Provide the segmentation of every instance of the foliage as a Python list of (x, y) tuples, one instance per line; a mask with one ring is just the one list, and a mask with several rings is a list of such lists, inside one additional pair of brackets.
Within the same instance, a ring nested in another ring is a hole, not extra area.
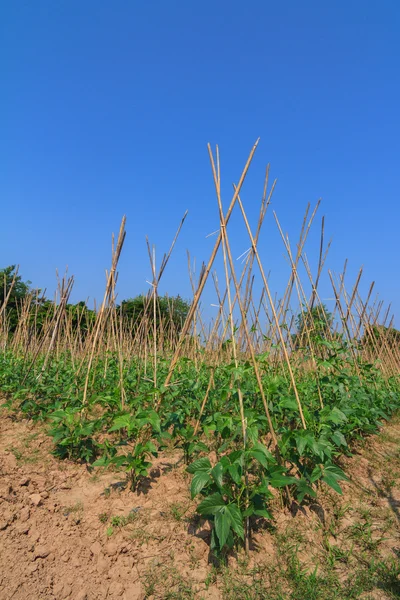
[(272, 518), (267, 509), (267, 502), (272, 496), (268, 486), (277, 488), (297, 483), (296, 478), (286, 476), (286, 469), (278, 465), (275, 458), (262, 443), (257, 442), (248, 449), (234, 451), (224, 456), (213, 467), (208, 457), (200, 458), (186, 468), (188, 472), (193, 474), (191, 485), (191, 494), (193, 499), (200, 493), (205, 497), (197, 507), (197, 512), (211, 520), (214, 525), (212, 532), (211, 549), (220, 554), (225, 547), (230, 548), (234, 545), (235, 541), (244, 540), (246, 518), (254, 516), (268, 518)]
[(361, 340), (361, 346), (380, 349), (384, 346), (395, 347), (400, 348), (400, 331), (392, 327), (387, 327), (379, 325), (374, 325), (365, 330)]
[(9, 324), (9, 328), (11, 332), (15, 331), (18, 321), (18, 309), (20, 308), (21, 302), (27, 295), (30, 290), (31, 281), (23, 282), (21, 276), (16, 274), (16, 265), (12, 265), (0, 270), (0, 310), (8, 296), (6, 308), (6, 314)]
[(314, 342), (320, 339), (327, 339), (330, 332), (331, 332), (333, 320), (332, 315), (324, 304), (319, 304), (310, 309), (304, 310), (297, 315), (296, 320), (296, 332), (292, 336), (292, 340), (294, 348), (306, 347), (309, 345), (309, 341)]
[[(154, 443), (148, 439), (141, 439), (144, 428), (150, 426), (153, 433), (160, 434), (160, 420), (156, 412), (152, 410), (144, 411), (142, 410), (133, 415), (126, 413), (118, 416), (113, 420), (113, 424), (109, 431), (110, 433), (115, 432), (120, 432), (119, 440), (115, 445), (106, 447), (106, 452), (101, 459), (97, 460), (94, 464), (96, 466), (106, 466), (111, 465), (124, 468), (128, 475), (131, 489), (135, 490), (141, 478), (147, 477), (151, 466), (149, 459), (152, 456), (157, 456), (157, 449)], [(118, 448), (122, 447), (127, 451), (118, 453)]]
[[(164, 328), (174, 327), (176, 332), (179, 333), (182, 327), (190, 308), (190, 303), (181, 298), (179, 295), (175, 297), (163, 296), (157, 296), (156, 303), (156, 321), (157, 327), (160, 327), (162, 322)], [(120, 306), (122, 316), (127, 323), (134, 328), (141, 322), (145, 316), (148, 320), (153, 325), (154, 317), (153, 300), (143, 294), (130, 299), (123, 300)]]
[[(169, 369), (169, 360), (162, 356), (147, 364), (146, 376), (143, 375), (143, 364), (137, 356), (126, 357), (123, 366), (124, 397), (121, 393), (121, 364), (115, 351), (99, 354), (92, 368), (88, 394), (84, 402), (83, 395), (88, 358), (84, 360), (79, 370), (73, 355), (67, 352), (55, 354), (42, 372), (45, 356), (39, 355), (33, 368), (28, 373), (26, 356), (7, 349), (0, 355), (0, 389), (8, 409), (27, 417), (49, 423), (57, 455), (61, 458), (91, 462), (95, 466), (111, 466), (125, 471), (131, 488), (140, 491), (140, 483), (150, 474), (153, 457), (164, 447), (180, 449), (190, 475), (192, 498), (199, 498), (197, 512), (213, 524), (212, 543), (214, 553), (223, 555), (233, 546), (242, 544), (248, 521), (250, 528), (260, 519), (272, 519), (270, 497), (282, 488), (283, 499), (304, 503), (317, 496), (321, 486), (326, 486), (338, 493), (347, 478), (339, 464), (340, 456), (350, 453), (352, 441), (377, 432), (383, 421), (400, 408), (400, 385), (397, 377), (387, 377), (375, 366), (358, 357), (355, 364), (353, 353), (356, 348), (340, 339), (329, 340), (322, 337), (315, 341), (322, 349), (316, 359), (317, 379), (314, 372), (293, 367), (307, 428), (302, 427), (297, 402), (285, 367), (276, 368), (265, 356), (259, 357), (261, 379), (278, 445), (273, 449), (264, 406), (252, 364), (245, 360), (234, 363), (222, 363), (211, 366), (182, 357), (176, 365), (177, 378), (173, 386), (154, 388), (153, 375), (156, 366), (158, 381), (164, 382)], [(238, 386), (242, 392), (247, 439), (244, 445), (239, 407)], [(194, 431), (207, 390), (208, 396), (196, 435)], [(215, 385), (209, 387), (211, 371)]]

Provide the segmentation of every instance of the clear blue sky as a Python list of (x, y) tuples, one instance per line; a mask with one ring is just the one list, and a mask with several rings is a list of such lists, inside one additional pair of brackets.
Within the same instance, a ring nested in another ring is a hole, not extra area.
[[(146, 233), (156, 246), (159, 258), (167, 249), (185, 209), (190, 211), (160, 291), (189, 296), (186, 249), (200, 262), (208, 259), (215, 239), (205, 236), (218, 228), (218, 214), (206, 145), (219, 143), (222, 165), (224, 204), (229, 204), (232, 182), (237, 180), (255, 138), (262, 138), (242, 196), (254, 227), (259, 208), (265, 164), (271, 162), (271, 177), (279, 179), (272, 204), (295, 247), (305, 205), (323, 199), (308, 253), (310, 261), (317, 251), (320, 217), (326, 215), (326, 235), (334, 239), (327, 266), (338, 272), (348, 256), (350, 285), (362, 263), (365, 270), (364, 290), (373, 278), (381, 295), (400, 313), (398, 262), (400, 158), (400, 4), (397, 0), (332, 2), (196, 1), (23, 0), (3, 3), (0, 22), (1, 106), (0, 188), (1, 204), (0, 267), (19, 262), (22, 276), (52, 293), (55, 287), (55, 269), (67, 266), (76, 279), (73, 299), (101, 298), (110, 261), (111, 231), (117, 232), (122, 215), (127, 214), (127, 239), (120, 264), (119, 299), (148, 290), (146, 282), (151, 276), (145, 241)], [(259, 248), (267, 271), (272, 268), (271, 285), (280, 294), (289, 274), (271, 210), (267, 216)], [(249, 246), (245, 231), (236, 217), (230, 230), (236, 257)], [(204, 306), (214, 301), (210, 290)], [(324, 295), (333, 297), (327, 286)]]

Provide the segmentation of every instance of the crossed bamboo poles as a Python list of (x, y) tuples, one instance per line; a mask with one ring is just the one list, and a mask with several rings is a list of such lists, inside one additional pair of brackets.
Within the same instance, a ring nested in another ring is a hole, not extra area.
[[(189, 275), (193, 293), (193, 301), (178, 339), (176, 330), (160, 320), (157, 328), (157, 301), (158, 287), (186, 217), (185, 213), (168, 252), (163, 258), (158, 273), (156, 268), (155, 253), (147, 242), (152, 275), (142, 322), (136, 325), (134, 335), (115, 310), (116, 296), (117, 268), (125, 238), (125, 216), (122, 220), (116, 246), (113, 238), (111, 267), (107, 275), (105, 295), (85, 341), (74, 334), (65, 309), (73, 286), (73, 278), (63, 279), (59, 289), (60, 300), (40, 335), (33, 343), (28, 324), (31, 298), (20, 310), (20, 321), (13, 340), (14, 348), (24, 344), (27, 358), (29, 345), (35, 347), (25, 375), (32, 369), (40, 353), (46, 353), (39, 378), (55, 350), (69, 348), (78, 375), (83, 368), (86, 372), (82, 401), (85, 407), (90, 386), (90, 373), (105, 345), (118, 353), (122, 407), (126, 398), (123, 378), (124, 364), (135, 356), (143, 361), (145, 377), (148, 363), (152, 363), (154, 389), (160, 388), (157, 372), (159, 351), (162, 355), (165, 342), (174, 349), (167, 376), (161, 387), (165, 389), (176, 382), (173, 378), (180, 357), (184, 352), (193, 356), (197, 368), (204, 355), (211, 366), (210, 378), (196, 426), (196, 432), (213, 384), (213, 369), (223, 355), (238, 362), (243, 355), (250, 356), (274, 445), (276, 441), (256, 355), (263, 351), (269, 353), (271, 363), (288, 377), (296, 400), (302, 427), (306, 428), (303, 409), (295, 378), (296, 353), (291, 336), (294, 319), (290, 306), (294, 292), (297, 297), (296, 303), (308, 314), (315, 308), (322, 318), (326, 317), (319, 290), (322, 273), (330, 246), (330, 241), (325, 248), (325, 223), (322, 217), (318, 267), (314, 280), (305, 250), (306, 241), (319, 207), (319, 201), (310, 215), (310, 205), (306, 210), (295, 252), (274, 211), (273, 215), (283, 243), (290, 269), (289, 279), (282, 299), (273, 298), (258, 249), (259, 237), (275, 186), (275, 180), (268, 194), (269, 167), (266, 172), (258, 223), (254, 233), (250, 227), (240, 193), (258, 144), (258, 139), (250, 152), (226, 213), (222, 208), (220, 163), (218, 147), (215, 159), (209, 145), (208, 149), (218, 204), (220, 226), (215, 244), (208, 263), (202, 266), (197, 287), (188, 254)], [(358, 365), (359, 352), (363, 352), (372, 360), (378, 360), (382, 371), (387, 377), (398, 373), (400, 364), (399, 349), (387, 333), (394, 322), (388, 306), (382, 320), (383, 302), (376, 298), (370, 304), (374, 283), (370, 286), (367, 298), (363, 301), (359, 288), (363, 272), (361, 268), (350, 293), (346, 290), (347, 262), (338, 278), (330, 270), (328, 273), (334, 296), (333, 312), (349, 345), (355, 372), (362, 378)], [(229, 221), (235, 207), (239, 208), (250, 242), (240, 277), (236, 274), (228, 232)], [(218, 301), (218, 315), (208, 331), (201, 314), (200, 301), (211, 272)], [(318, 378), (317, 361), (319, 349), (313, 344), (311, 327), (306, 320), (301, 335), (310, 351), (310, 364), (315, 373), (321, 408), (323, 400)], [(217, 254), (221, 251), (223, 256), (225, 289), (221, 291), (218, 277), (212, 270)], [(263, 285), (258, 303), (253, 297), (254, 270), (257, 266)], [(0, 310), (1, 332), (6, 331), (5, 307), (12, 290), (13, 281)], [(199, 356), (197, 343), (190, 345), (190, 333), (204, 340), (203, 354)], [(155, 408), (159, 407), (163, 399), (163, 393), (155, 395)], [(224, 341), (228, 332), (232, 343), (226, 352)], [(305, 268), (307, 287), (299, 273), (300, 268)], [(234, 314), (240, 312), (240, 323), (237, 329)], [(373, 331), (378, 327), (380, 331), (379, 343)], [(353, 341), (362, 339), (363, 343), (356, 349)], [(333, 334), (327, 330), (327, 336), (333, 340), (338, 329)], [(267, 330), (262, 326), (265, 318), (267, 322)], [(243, 409), (239, 406), (243, 422)]]

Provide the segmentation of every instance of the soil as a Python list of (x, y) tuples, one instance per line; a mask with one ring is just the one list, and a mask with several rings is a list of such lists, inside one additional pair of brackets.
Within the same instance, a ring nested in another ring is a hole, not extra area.
[[(67, 461), (61, 461), (52, 456), (52, 443), (41, 426), (27, 421), (18, 421), (3, 413), (0, 417), (0, 599), (79, 600), (113, 599), (138, 600), (164, 598), (170, 592), (188, 586), (193, 596), (180, 594), (168, 597), (214, 599), (224, 599), (223, 588), (213, 573), (209, 549), (210, 532), (207, 523), (195, 519), (195, 506), (188, 493), (190, 481), (178, 453), (166, 454), (155, 461), (151, 475), (138, 492), (132, 493), (126, 486), (123, 474), (103, 471)], [(379, 546), (380, 557), (400, 554), (400, 467), (399, 454), (400, 422), (393, 420), (379, 437), (371, 438), (350, 458), (345, 459), (345, 469), (352, 481), (343, 484), (344, 496), (322, 491), (318, 503), (304, 507), (292, 506), (292, 510), (275, 509), (275, 531), (263, 526), (253, 535), (250, 567), (268, 561), (272, 564), (277, 557), (276, 533), (302, 532), (303, 553), (302, 560), (311, 567), (318, 561), (327, 532), (341, 510), (340, 525), (329, 538), (332, 546), (354, 543), (349, 533), (359, 521), (366, 504), (373, 521), (372, 539), (384, 537)], [(234, 571), (241, 556), (230, 558), (229, 567)], [(387, 597), (377, 592), (376, 598)]]

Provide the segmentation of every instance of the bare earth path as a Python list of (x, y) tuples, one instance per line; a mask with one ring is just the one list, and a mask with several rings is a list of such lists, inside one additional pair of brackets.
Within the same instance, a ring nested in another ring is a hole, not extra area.
[[(332, 556), (336, 562), (332, 568), (341, 582), (352, 574), (361, 560), (397, 560), (400, 552), (400, 421), (394, 420), (385, 426), (379, 437), (369, 439), (353, 457), (345, 460), (345, 469), (351, 476), (351, 482), (345, 484), (343, 497), (326, 492), (321, 493), (321, 503), (289, 511), (275, 510), (275, 530), (261, 529), (254, 537), (250, 561), (245, 564), (242, 556), (230, 560), (231, 576), (216, 574), (209, 562), (208, 529), (202, 524), (196, 525), (193, 519), (195, 504), (190, 501), (187, 476), (179, 462), (179, 454), (166, 455), (156, 461), (152, 477), (139, 495), (124, 489), (121, 474), (90, 472), (86, 466), (56, 460), (51, 454), (51, 442), (40, 426), (24, 421), (15, 421), (3, 412), (0, 416), (0, 600), (126, 599), (199, 598), (205, 599), (268, 598), (266, 590), (278, 580), (277, 565), (281, 565), (282, 549), (288, 554), (287, 540), (294, 540), (303, 564), (313, 568), (318, 563), (323, 571)], [(396, 580), (386, 585), (378, 583), (366, 598), (396, 598)], [(292, 598), (289, 591), (280, 597)]]

